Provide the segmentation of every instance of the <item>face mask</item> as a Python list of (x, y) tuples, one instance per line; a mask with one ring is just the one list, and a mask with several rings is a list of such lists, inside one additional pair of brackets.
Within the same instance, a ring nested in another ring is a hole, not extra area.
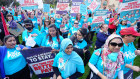
[(83, 41), (83, 38), (79, 40), (79, 41)]
[(115, 52), (111, 52), (113, 53), (108, 54), (108, 58), (112, 60), (114, 62), (116, 62), (118, 55), (119, 54)]
[(34, 28), (32, 27), (27, 27), (26, 29), (30, 31)]

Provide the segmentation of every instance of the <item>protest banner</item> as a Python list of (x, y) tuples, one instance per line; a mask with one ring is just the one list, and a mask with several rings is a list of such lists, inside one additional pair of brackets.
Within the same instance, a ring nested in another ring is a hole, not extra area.
[(23, 34), (21, 33), (25, 30), (24, 29), (18, 22), (17, 24), (17, 28), (16, 29), (8, 28), (8, 31), (12, 34), (17, 37), (18, 36), (21, 34)]
[(57, 0), (56, 13), (57, 14), (66, 14), (69, 10), (69, 0)]
[(97, 32), (98, 32), (100, 28), (99, 27), (103, 22), (104, 24), (104, 20), (107, 16), (107, 14), (108, 10), (99, 10), (95, 11), (95, 12), (92, 22), (93, 24), (91, 26), (91, 31), (93, 31), (93, 30)]
[(94, 0), (86, 0), (84, 1), (85, 5), (89, 6), (93, 1)]
[(119, 14), (120, 12), (120, 17), (121, 19), (125, 19), (128, 20), (128, 23), (133, 23), (135, 21), (140, 19), (140, 0), (137, 0), (133, 1), (129, 1), (128, 3), (128, 1), (120, 4), (120, 6), (118, 10)]
[(84, 0), (72, 0), (71, 12), (71, 16), (76, 16), (77, 13), (80, 13), (80, 6), (83, 1)]
[(97, 2), (96, 0), (93, 0), (91, 4), (88, 6), (91, 11), (93, 12), (99, 9), (101, 4), (101, 2)]
[(50, 4), (43, 4), (43, 12), (50, 12)]
[(38, 5), (37, 0), (20, 0), (19, 2), (21, 7), (23, 10), (27, 10), (38, 9)]
[(52, 77), (53, 75), (53, 70), (52, 65), (54, 60), (55, 54), (53, 53), (51, 53), (51, 49), (52, 51), (51, 47), (42, 47), (40, 48), (36, 48), (24, 50), (21, 50), (22, 55), (23, 55), (26, 60), (28, 64), (32, 69), (36, 75), (40, 78), (45, 77)]
[(79, 13), (80, 11), (80, 6), (72, 6), (71, 9), (71, 13)]
[(87, 13), (87, 6), (83, 4), (81, 4), (80, 7), (80, 13), (84, 15)]

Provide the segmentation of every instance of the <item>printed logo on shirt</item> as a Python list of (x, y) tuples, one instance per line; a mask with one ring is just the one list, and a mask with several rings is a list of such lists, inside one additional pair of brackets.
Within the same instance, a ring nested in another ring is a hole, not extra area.
[(21, 53), (20, 52), (15, 50), (16, 51), (12, 52), (8, 51), (8, 58), (12, 58), (12, 59), (17, 57), (21, 55)]
[(59, 20), (57, 20), (57, 22), (62, 22)]
[(61, 70), (65, 70), (65, 63), (63, 59), (64, 58), (59, 58), (58, 68)]
[(133, 53), (130, 51), (126, 52), (125, 51), (124, 56), (128, 59), (132, 59), (136, 57), (135, 53)]

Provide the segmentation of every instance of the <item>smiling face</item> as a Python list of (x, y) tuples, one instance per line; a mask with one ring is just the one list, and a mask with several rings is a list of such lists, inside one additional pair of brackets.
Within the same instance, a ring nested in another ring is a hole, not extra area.
[(52, 28), (49, 28), (49, 34), (53, 37), (57, 36), (56, 35), (56, 31), (57, 32), (55, 28), (54, 27), (50, 27)]
[(83, 39), (83, 37), (79, 30), (77, 32), (77, 40), (79, 40)]
[[(123, 43), (121, 40), (122, 39), (116, 38), (114, 38), (109, 44), (109, 50), (112, 52), (119, 52), (121, 47), (122, 47)], [(117, 45), (116, 46), (116, 44), (117, 44)]]
[(10, 22), (12, 20), (12, 16), (9, 16), (7, 17)]
[(5, 42), (6, 47), (9, 48), (14, 48), (16, 44), (16, 41), (14, 37), (9, 37)]
[(65, 50), (65, 53), (69, 55), (71, 54), (73, 50), (73, 47), (70, 43), (70, 46), (69, 44)]

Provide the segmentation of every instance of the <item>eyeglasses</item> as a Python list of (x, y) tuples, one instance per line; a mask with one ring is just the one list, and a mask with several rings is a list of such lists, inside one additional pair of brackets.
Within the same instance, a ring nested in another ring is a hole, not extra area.
[(77, 24), (79, 23), (75, 23), (73, 24)]
[(46, 22), (50, 22), (48, 21), (43, 21)]
[(123, 45), (123, 43), (119, 43), (111, 42), (110, 45), (116, 47), (118, 44), (118, 47), (122, 47)]

